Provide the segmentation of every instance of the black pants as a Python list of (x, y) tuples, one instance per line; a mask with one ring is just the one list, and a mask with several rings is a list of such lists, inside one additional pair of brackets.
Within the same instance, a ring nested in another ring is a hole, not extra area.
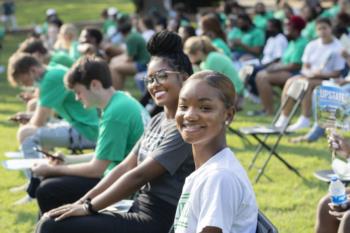
[(76, 233), (80, 232), (89, 233), (101, 233), (99, 232), (108, 233), (168, 233), (174, 220), (176, 207), (156, 197), (145, 194), (140, 194), (129, 211), (128, 213), (122, 213), (107, 211), (105, 211), (97, 215), (92, 215), (80, 217), (73, 217), (57, 222), (51, 219), (42, 219), (37, 226), (36, 233)]
[(100, 179), (98, 178), (90, 178), (74, 176), (62, 176), (60, 177), (55, 177), (44, 179), (40, 184), (36, 191), (36, 196), (41, 213), (44, 213), (59, 206), (77, 201), (98, 183)]

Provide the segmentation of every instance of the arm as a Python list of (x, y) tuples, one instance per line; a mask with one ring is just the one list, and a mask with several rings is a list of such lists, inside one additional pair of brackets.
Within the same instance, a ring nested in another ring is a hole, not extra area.
[(132, 194), (138, 190), (144, 185), (148, 182), (162, 175), (166, 172), (166, 169), (160, 164), (152, 158), (148, 158), (136, 167), (123, 175), (112, 185), (102, 193), (94, 198), (91, 202), (95, 209), (95, 210), (99, 210), (103, 209), (112, 204), (123, 199)]
[(316, 72), (310, 77), (308, 78), (323, 79), (338, 78), (340, 76), (341, 72), (342, 71), (333, 71), (331, 72), (326, 73), (320, 72)]
[(245, 50), (250, 53), (257, 56), (260, 55), (261, 51), (262, 51), (262, 47), (259, 46), (253, 47), (248, 46), (243, 43), (238, 44)]
[(130, 153), (126, 159), (125, 159), (110, 171), (108, 175), (103, 178), (97, 185), (83, 196), (79, 201), (81, 203), (88, 198), (92, 199), (93, 198), (104, 191), (108, 188), (118, 179), (124, 174), (131, 170), (132, 169), (137, 166), (137, 155), (132, 153)]
[(200, 232), (203, 233), (222, 233), (222, 230), (220, 228), (214, 227), (206, 227)]
[(103, 173), (111, 161), (107, 160), (99, 160), (94, 157), (90, 162), (80, 163), (81, 164), (63, 165), (56, 165), (41, 164), (35, 165), (32, 169), (32, 170), (36, 175), (41, 176), (47, 177), (52, 176), (66, 176), (68, 175), (75, 176), (90, 177), (95, 178), (100, 177), (104, 174)]
[(33, 125), (37, 127), (42, 127), (48, 120), (52, 113), (52, 110), (49, 108), (43, 107), (39, 105), (38, 105), (35, 110), (34, 114), (29, 123), (29, 124)]
[(300, 69), (301, 65), (299, 64), (293, 63), (289, 64), (275, 63), (273, 64), (267, 68), (267, 72), (274, 72), (285, 71), (292, 72), (296, 70)]

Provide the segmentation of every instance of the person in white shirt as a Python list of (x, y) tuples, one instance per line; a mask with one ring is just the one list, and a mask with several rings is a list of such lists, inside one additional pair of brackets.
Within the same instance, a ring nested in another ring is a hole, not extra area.
[(154, 22), (153, 22), (152, 18), (151, 18), (147, 16), (143, 16), (139, 21), (138, 26), (142, 34), (142, 36), (145, 40), (147, 42), (149, 41), (151, 37), (155, 34), (154, 26)]
[(196, 170), (190, 175), (186, 179), (177, 208), (174, 225), (174, 233), (256, 233), (258, 210), (254, 192), (246, 172), (233, 153), (227, 146), (225, 136), (226, 127), (231, 123), (235, 112), (234, 106), (235, 92), (232, 82), (225, 75), (212, 71), (201, 71), (191, 76), (185, 83), (180, 93), (176, 117), (177, 127), (184, 141), (192, 145), (193, 154)]
[[(284, 87), (282, 95), (282, 99), (284, 99), (286, 93), (292, 82), (301, 79), (307, 80), (309, 84), (307, 91), (302, 101), (302, 114), (296, 122), (288, 127), (287, 131), (295, 131), (309, 127), (310, 123), (312, 96), (313, 90), (325, 80), (332, 78), (338, 78), (340, 75), (342, 70), (345, 66), (345, 61), (341, 54), (342, 50), (342, 46), (338, 39), (333, 36), (332, 31), (331, 21), (325, 18), (321, 18), (316, 21), (316, 28), (319, 38), (308, 43), (302, 57), (303, 66), (301, 71), (301, 75), (289, 79)], [(291, 110), (291, 106), (287, 106), (274, 126), (280, 127), (287, 123), (287, 116), (288, 116)]]
[(263, 56), (261, 60), (259, 65), (253, 65), (253, 69), (252, 74), (247, 77), (245, 81), (247, 88), (256, 99), (259, 95), (256, 83), (256, 75), (258, 72), (263, 70), (269, 66), (275, 64), (273, 63), (279, 62), (282, 57), (288, 46), (288, 41), (286, 37), (283, 33), (283, 29), (282, 22), (277, 19), (270, 19), (267, 24), (266, 37), (268, 38), (265, 45), (263, 52)]

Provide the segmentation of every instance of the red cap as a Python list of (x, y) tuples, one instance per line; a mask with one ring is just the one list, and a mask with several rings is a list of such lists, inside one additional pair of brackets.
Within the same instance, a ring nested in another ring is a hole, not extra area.
[(297, 30), (301, 31), (306, 25), (306, 23), (304, 19), (299, 16), (294, 16), (296, 15), (289, 17), (288, 25), (292, 27)]

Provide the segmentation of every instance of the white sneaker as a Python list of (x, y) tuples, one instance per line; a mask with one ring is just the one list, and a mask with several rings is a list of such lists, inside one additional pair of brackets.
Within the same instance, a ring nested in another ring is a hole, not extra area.
[(23, 205), (28, 203), (32, 201), (33, 199), (28, 195), (25, 196), (15, 202), (14, 201), (14, 205)]
[(302, 116), (303, 117), (300, 117), (297, 121), (297, 122), (292, 125), (290, 125), (287, 129), (287, 131), (292, 132), (300, 130), (306, 128), (310, 127), (310, 119)]

